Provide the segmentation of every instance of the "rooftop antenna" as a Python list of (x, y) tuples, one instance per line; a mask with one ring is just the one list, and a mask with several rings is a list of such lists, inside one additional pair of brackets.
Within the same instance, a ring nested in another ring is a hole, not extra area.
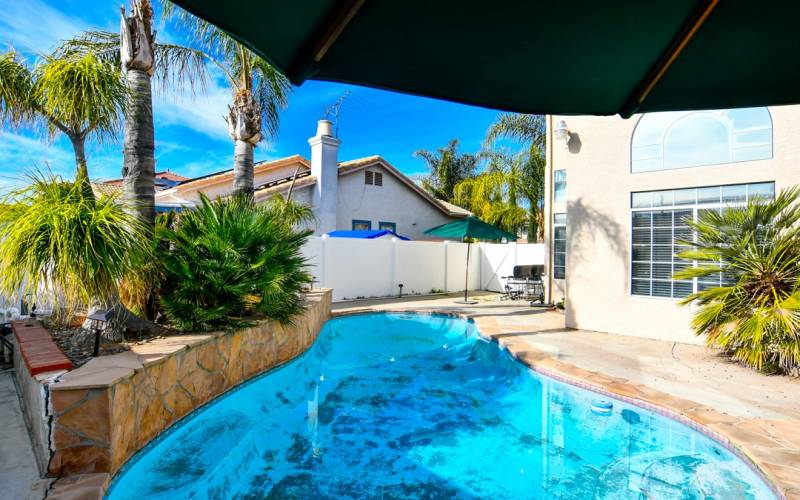
[(336, 137), (338, 137), (339, 117), (340, 108), (344, 102), (351, 93), (351, 91), (347, 90), (340, 95), (337, 100), (327, 107), (323, 115), (323, 119), (327, 119), (332, 121), (334, 125), (334, 133)]

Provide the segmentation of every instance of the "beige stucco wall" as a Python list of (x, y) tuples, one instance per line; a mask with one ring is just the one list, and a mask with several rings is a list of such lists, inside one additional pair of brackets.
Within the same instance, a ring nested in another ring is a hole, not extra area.
[[(630, 192), (766, 181), (775, 181), (776, 191), (800, 183), (800, 106), (769, 107), (773, 122), (773, 159), (639, 173), (630, 173), (630, 146), (633, 130), (640, 116), (625, 120), (618, 117), (552, 116), (552, 124), (564, 119), (572, 135), (568, 148), (558, 140), (548, 150), (548, 180), (556, 169), (567, 169), (567, 248), (566, 293), (567, 301), (566, 324), (570, 327), (693, 343), (699, 342), (689, 328), (692, 309), (678, 306), (675, 299), (632, 296), (630, 290)], [(552, 214), (561, 211), (557, 206), (547, 212), (548, 219), (552, 224)], [(549, 181), (547, 207), (552, 186)], [(547, 247), (548, 257), (552, 251), (551, 242)]]
[(340, 176), (338, 184), (337, 230), (352, 230), (352, 220), (371, 220), (372, 228), (377, 231), (379, 222), (396, 222), (396, 233), (414, 239), (431, 239), (423, 234), (424, 230), (455, 220), (424, 199), (380, 165), (374, 165), (367, 169), (383, 173), (383, 186), (365, 185), (363, 170), (346, 175)]

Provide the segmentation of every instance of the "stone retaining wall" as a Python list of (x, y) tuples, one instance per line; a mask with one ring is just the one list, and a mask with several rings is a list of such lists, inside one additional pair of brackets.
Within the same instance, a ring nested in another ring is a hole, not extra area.
[(134, 347), (128, 352), (96, 358), (80, 368), (68, 373), (50, 387), (50, 407), (53, 417), (51, 437), (53, 453), (48, 470), (53, 474), (114, 473), (135, 453), (161, 432), (191, 411), (239, 384), (256, 375), (288, 361), (303, 353), (313, 342), (331, 313), (331, 290), (316, 290), (307, 295), (307, 310), (290, 325), (281, 325), (276, 322), (263, 322), (251, 327), (231, 332), (165, 337)]

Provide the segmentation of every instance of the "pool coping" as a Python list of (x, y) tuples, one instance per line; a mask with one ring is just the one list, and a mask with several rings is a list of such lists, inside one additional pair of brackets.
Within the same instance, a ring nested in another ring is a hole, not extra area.
[(380, 313), (403, 313), (437, 315), (459, 318), (474, 322), (481, 337), (496, 343), (514, 358), (535, 372), (555, 380), (629, 403), (682, 423), (710, 438), (741, 459), (759, 476), (778, 498), (789, 500), (800, 500), (800, 464), (793, 462), (786, 465), (781, 457), (790, 456), (789, 460), (800, 455), (800, 448), (789, 443), (778, 447), (774, 436), (764, 425), (782, 428), (800, 428), (800, 422), (791, 420), (748, 419), (725, 414), (708, 406), (672, 395), (626, 379), (584, 369), (570, 363), (565, 362), (518, 339), (520, 332), (503, 328), (493, 316), (482, 313), (468, 313), (426, 308), (398, 308), (376, 305), (376, 306), (332, 311), (332, 318), (361, 314)]

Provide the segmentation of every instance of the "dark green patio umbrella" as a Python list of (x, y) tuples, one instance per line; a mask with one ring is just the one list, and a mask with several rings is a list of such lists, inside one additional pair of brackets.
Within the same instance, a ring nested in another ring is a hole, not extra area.
[(424, 234), (446, 239), (452, 239), (462, 241), (466, 240), (468, 244), (465, 277), (465, 281), (464, 300), (459, 302), (466, 304), (474, 304), (478, 302), (468, 300), (468, 280), (471, 240), (498, 241), (505, 238), (509, 241), (516, 241), (516, 235), (489, 224), (475, 217), (471, 216), (426, 230)]
[(779, 1), (766, 3), (749, 0), (614, 0), (530, 1), (332, 0), (174, 0), (180, 6), (222, 28), (282, 70), (297, 86), (308, 79), (345, 82), (525, 113), (620, 115), (627, 117), (636, 112), (774, 105), (800, 102), (800, 39), (797, 35), (800, 2)]

